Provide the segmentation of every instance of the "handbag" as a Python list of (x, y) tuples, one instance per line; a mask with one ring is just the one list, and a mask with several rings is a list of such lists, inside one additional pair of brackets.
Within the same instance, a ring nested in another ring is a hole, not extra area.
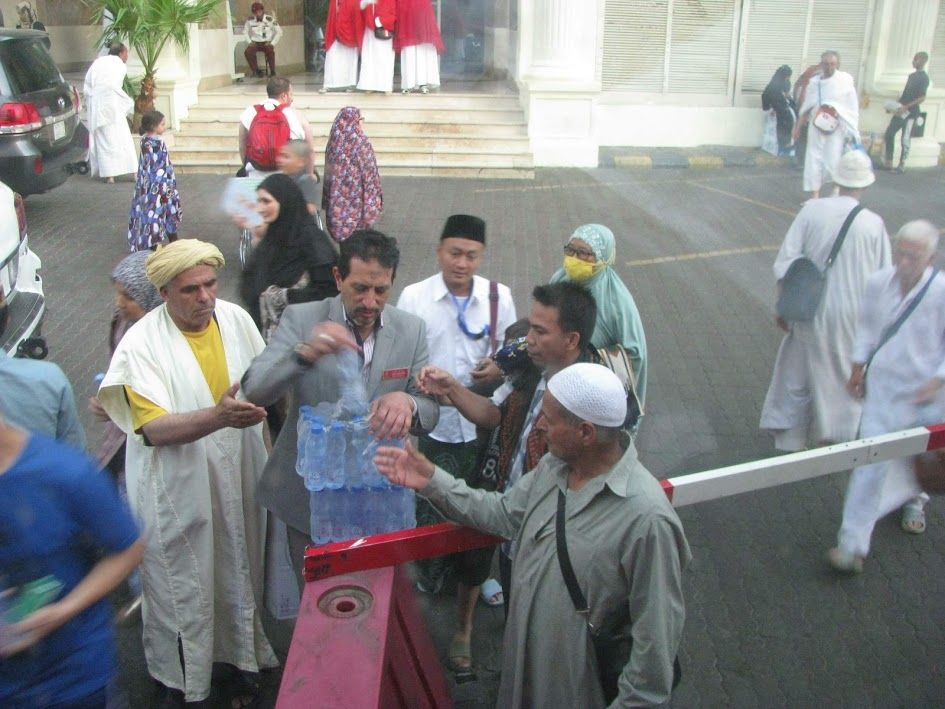
[(837, 110), (832, 106), (822, 104), (821, 95), (822, 94), (820, 82), (818, 82), (818, 103), (820, 104), (815, 114), (812, 122), (817, 129), (826, 134), (832, 133), (839, 127), (840, 119)]
[(611, 347), (597, 348), (597, 352), (600, 358), (600, 363), (615, 373), (625, 388), (627, 395), (627, 415), (625, 420), (632, 428), (643, 413), (643, 405), (639, 398), (638, 393), (637, 375), (633, 367), (632, 360), (630, 356), (622, 345), (618, 344)]
[(781, 281), (781, 289), (777, 299), (776, 312), (786, 322), (806, 322), (813, 319), (823, 295), (827, 271), (832, 265), (855, 218), (864, 207), (858, 204), (847, 216), (835, 241), (822, 272), (814, 262), (805, 257), (799, 257), (792, 262)]
[[(565, 507), (566, 499), (564, 494), (559, 488), (555, 524), (557, 555), (560, 569), (576, 612), (584, 617), (590, 639), (594, 649), (599, 678), (606, 702), (610, 704), (618, 695), (618, 679), (629, 661), (633, 642), (628, 606), (624, 602), (596, 628), (588, 621), (589, 611), (585, 596), (581, 590), (571, 564), (566, 542), (565, 521)], [(677, 655), (673, 664), (672, 690), (677, 687), (682, 677), (682, 669)]]
[(374, 35), (376, 39), (381, 40), (391, 40), (393, 36), (393, 32), (383, 27), (374, 27)]

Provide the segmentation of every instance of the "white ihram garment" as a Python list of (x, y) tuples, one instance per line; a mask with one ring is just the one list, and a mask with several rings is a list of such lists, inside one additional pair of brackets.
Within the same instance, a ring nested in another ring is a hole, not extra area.
[(136, 172), (138, 167), (138, 155), (127, 120), (127, 115), (133, 111), (134, 102), (122, 88), (127, 69), (125, 63), (117, 56), (107, 55), (94, 60), (86, 75), (83, 90), (86, 102), (88, 127), (90, 135), (89, 157), (90, 171), (93, 176), (110, 177)]
[(336, 39), (326, 53), (324, 67), (324, 81), (323, 88), (328, 89), (345, 88), (355, 86), (358, 80), (358, 62), (359, 48), (345, 45)]
[(380, 40), (375, 37), (373, 28), (365, 27), (361, 51), (361, 66), (357, 89), (367, 91), (377, 91), (391, 93), (393, 86), (393, 73), (395, 57), (392, 39)]
[[(810, 80), (799, 115), (803, 115), (809, 111), (803, 185), (805, 191), (818, 191), (824, 182), (832, 181), (842, 155), (844, 143), (848, 137), (858, 142), (859, 138), (858, 119), (858, 100), (852, 75), (838, 70), (828, 80), (816, 75)], [(831, 134), (824, 133), (813, 125), (814, 117), (820, 105), (830, 105), (836, 110), (840, 118), (840, 124)]]
[[(126, 471), (129, 502), (143, 524), (148, 544), (140, 569), (143, 586), (143, 641), (149, 674), (168, 687), (184, 690), (186, 702), (205, 699), (210, 691), (212, 663), (228, 663), (248, 672), (279, 665), (264, 632), (258, 609), (262, 601), (266, 512), (256, 503), (255, 488), (267, 458), (260, 424), (246, 429), (224, 428), (189, 444), (150, 446), (134, 431), (124, 385), (174, 415), (215, 406), (204, 375), (189, 345), (162, 305), (137, 322), (120, 341), (98, 395), (110, 418), (127, 434)], [(239, 307), (217, 299), (215, 312), (225, 352), (230, 382), (239, 380), (255, 356), (264, 349), (264, 343), (249, 315)], [(182, 649), (184, 672), (179, 655), (178, 638)]]
[[(828, 272), (822, 300), (812, 321), (793, 324), (780, 347), (761, 415), (760, 427), (774, 433), (776, 448), (783, 450), (801, 450), (811, 441), (816, 444), (826, 441), (839, 442), (855, 439), (862, 405), (847, 392), (859, 308), (869, 275), (890, 264), (890, 245), (882, 218), (865, 208), (856, 216), (832, 267)], [(803, 256), (810, 258), (822, 271), (844, 220), (858, 202), (850, 196), (837, 196), (808, 201), (801, 209), (788, 231), (774, 264), (775, 279), (781, 281), (793, 260)]]
[[(945, 390), (940, 390), (931, 412), (935, 421), (918, 421), (919, 409), (914, 401), (917, 391), (934, 377), (945, 379), (945, 276), (938, 275), (921, 302), (901, 327), (876, 353), (867, 371), (863, 412), (860, 435), (866, 437), (889, 433), (916, 425), (941, 421), (945, 412)], [(844, 503), (843, 519), (838, 537), (839, 548), (845, 553), (864, 556), (869, 552), (871, 534), (877, 520), (912, 500), (914, 506), (921, 508), (929, 498), (921, 493), (914, 475), (911, 457), (858, 467), (852, 474)], [(854, 351), (854, 362), (865, 363), (887, 326), (893, 323), (923, 287), (931, 275), (932, 269), (928, 269), (909, 293), (903, 297), (894, 267), (889, 267), (875, 274), (868, 280)]]
[(400, 55), (401, 89), (407, 90), (422, 86), (436, 87), (440, 85), (439, 59), (436, 47), (432, 44), (427, 43), (402, 48)]

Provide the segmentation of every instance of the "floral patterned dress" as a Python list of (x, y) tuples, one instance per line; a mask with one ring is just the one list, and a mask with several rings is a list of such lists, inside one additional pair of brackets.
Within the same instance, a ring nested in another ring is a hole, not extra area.
[(152, 249), (165, 240), (175, 241), (181, 218), (180, 199), (173, 168), (170, 162), (166, 145), (158, 136), (145, 135), (142, 139), (140, 156), (134, 195), (130, 211), (128, 237), (131, 252)]
[(334, 122), (326, 145), (324, 185), (322, 195), (322, 205), (326, 213), (326, 224), (331, 237), (338, 242), (344, 241), (356, 230), (369, 228), (379, 219), (383, 210), (383, 195), (373, 147), (360, 126), (361, 115), (359, 109), (350, 106), (341, 109)]

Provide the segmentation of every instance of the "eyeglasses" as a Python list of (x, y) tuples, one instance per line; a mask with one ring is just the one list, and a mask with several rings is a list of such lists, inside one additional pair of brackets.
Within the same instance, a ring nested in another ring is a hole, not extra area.
[(593, 251), (573, 248), (570, 244), (564, 246), (563, 251), (566, 256), (570, 256), (578, 258), (581, 260), (591, 262), (596, 262), (597, 258)]

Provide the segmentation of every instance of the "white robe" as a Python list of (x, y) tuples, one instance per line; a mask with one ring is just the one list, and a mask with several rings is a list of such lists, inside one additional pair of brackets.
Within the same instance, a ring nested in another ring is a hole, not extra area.
[(436, 48), (433, 44), (427, 43), (403, 48), (400, 53), (401, 90), (407, 90), (422, 86), (436, 87), (440, 85), (439, 58)]
[[(934, 377), (945, 379), (945, 276), (939, 274), (918, 306), (901, 327), (876, 353), (867, 371), (860, 435), (864, 437), (879, 435), (919, 425), (941, 422), (945, 413), (945, 390), (941, 390), (930, 411), (925, 414), (935, 420), (919, 421), (920, 411), (914, 401), (917, 391)], [(911, 500), (920, 508), (928, 498), (920, 493), (912, 468), (912, 458), (906, 458), (857, 467), (852, 474), (844, 504), (844, 511), (838, 542), (842, 551), (861, 556), (868, 554), (873, 527), (879, 519)], [(923, 287), (931, 275), (931, 267), (904, 297), (892, 266), (873, 275), (868, 282), (858, 328), (853, 358), (858, 363), (866, 362), (887, 326), (893, 323)]]
[[(856, 89), (851, 74), (837, 70), (828, 80), (819, 75), (812, 78), (807, 89), (804, 102), (800, 110), (800, 115), (808, 114), (807, 142), (803, 181), (803, 190), (808, 191), (818, 191), (823, 183), (832, 180), (842, 155), (845, 141), (849, 138), (859, 142), (858, 123), (859, 110)], [(827, 135), (813, 125), (814, 116), (820, 105), (829, 105), (836, 109), (841, 120), (836, 130)]]
[[(825, 441), (838, 442), (855, 439), (861, 410), (860, 402), (846, 392), (846, 383), (850, 377), (853, 346), (859, 308), (869, 275), (890, 264), (890, 244), (882, 219), (870, 210), (862, 210), (852, 224), (835, 261), (827, 275), (823, 298), (812, 321), (794, 324), (782, 341), (761, 415), (760, 427), (776, 434), (775, 446), (782, 450), (802, 450), (810, 439), (815, 445)], [(857, 201), (848, 195), (808, 201), (801, 209), (788, 231), (774, 264), (775, 279), (781, 281), (793, 260), (802, 256), (810, 258), (822, 271), (843, 222)]]
[(138, 167), (138, 155), (126, 117), (134, 108), (134, 102), (122, 88), (127, 69), (125, 63), (117, 56), (107, 55), (94, 60), (86, 75), (83, 90), (86, 102), (88, 127), (90, 135), (89, 157), (90, 171), (93, 176), (110, 177), (136, 172)]
[(364, 91), (377, 91), (391, 93), (393, 86), (393, 75), (395, 56), (393, 48), (393, 40), (379, 40), (374, 35), (374, 30), (366, 26), (361, 49), (361, 68), (357, 88)]
[(324, 67), (324, 89), (348, 88), (356, 85), (358, 80), (358, 61), (359, 51), (358, 47), (350, 47), (337, 40), (326, 53)]
[[(191, 443), (151, 447), (132, 430), (131, 413), (122, 387), (126, 385), (170, 413), (186, 413), (216, 404), (190, 346), (162, 305), (137, 322), (120, 341), (98, 395), (113, 421), (127, 434), (126, 472), (129, 501), (144, 527), (148, 542), (141, 568), (143, 591), (143, 642), (150, 675), (165, 685), (185, 691), (186, 702), (205, 699), (209, 695), (213, 662), (226, 662), (249, 672), (279, 664), (265, 635), (258, 610), (262, 602), (266, 513), (255, 501), (255, 487), (267, 458), (261, 424), (245, 429), (225, 428)], [(249, 316), (239, 307), (217, 299), (215, 312), (225, 350), (230, 381), (238, 381), (265, 344)], [(178, 652), (178, 636), (181, 642), (186, 675), (182, 670)]]

